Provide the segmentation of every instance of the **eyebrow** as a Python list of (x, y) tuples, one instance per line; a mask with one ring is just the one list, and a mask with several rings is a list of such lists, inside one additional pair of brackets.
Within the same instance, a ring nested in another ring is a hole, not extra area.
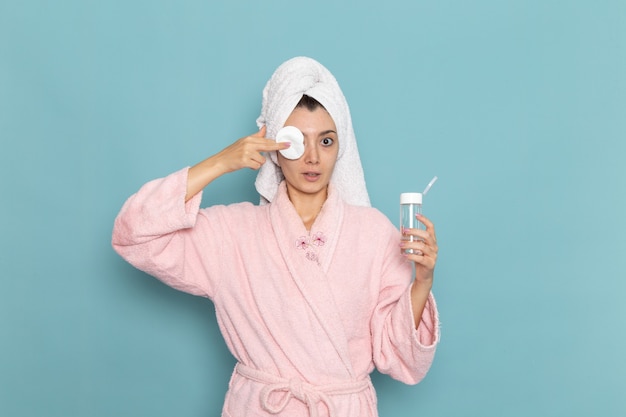
[(327, 131), (320, 132), (319, 136), (322, 136), (330, 133), (334, 133), (337, 134), (337, 132), (331, 129), (329, 130), (325, 130)]

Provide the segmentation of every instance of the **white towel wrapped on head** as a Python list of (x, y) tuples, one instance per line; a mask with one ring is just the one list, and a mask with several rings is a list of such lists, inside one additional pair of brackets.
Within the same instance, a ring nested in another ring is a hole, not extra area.
[[(279, 66), (264, 88), (261, 114), (257, 120), (258, 127), (267, 126), (266, 137), (273, 139), (281, 128), (302, 97), (306, 95), (315, 99), (328, 111), (337, 128), (339, 146), (338, 157), (330, 182), (344, 201), (350, 204), (362, 206), (371, 206), (365, 183), (363, 171), (359, 155), (349, 109), (347, 102), (334, 76), (320, 63), (308, 57), (297, 57), (289, 60)], [(283, 178), (282, 171), (278, 165), (276, 152), (270, 152), (270, 159), (260, 168), (255, 183), (256, 189), (261, 194), (261, 204), (272, 201)]]

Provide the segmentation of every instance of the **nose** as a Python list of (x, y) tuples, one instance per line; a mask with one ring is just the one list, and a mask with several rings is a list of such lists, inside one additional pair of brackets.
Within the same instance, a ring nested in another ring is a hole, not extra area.
[(304, 155), (305, 159), (305, 163), (314, 165), (319, 163), (319, 152), (315, 143), (307, 143), (305, 140), (305, 153)]

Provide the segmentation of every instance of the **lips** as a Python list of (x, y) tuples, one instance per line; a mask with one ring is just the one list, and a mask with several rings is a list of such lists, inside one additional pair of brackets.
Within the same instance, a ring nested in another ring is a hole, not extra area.
[(305, 172), (303, 174), (306, 180), (311, 181), (316, 181), (321, 175), (321, 173), (317, 172)]

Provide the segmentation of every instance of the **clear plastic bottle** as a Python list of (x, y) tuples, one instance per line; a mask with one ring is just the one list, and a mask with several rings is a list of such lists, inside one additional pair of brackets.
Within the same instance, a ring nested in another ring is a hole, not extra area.
[[(416, 219), (416, 215), (422, 213), (422, 193), (402, 193), (400, 196), (400, 230), (411, 228), (420, 229), (425, 229), (424, 225)], [(402, 233), (402, 240), (409, 241), (418, 240), (413, 235), (406, 236)], [(413, 249), (405, 249), (405, 253), (413, 253)]]

